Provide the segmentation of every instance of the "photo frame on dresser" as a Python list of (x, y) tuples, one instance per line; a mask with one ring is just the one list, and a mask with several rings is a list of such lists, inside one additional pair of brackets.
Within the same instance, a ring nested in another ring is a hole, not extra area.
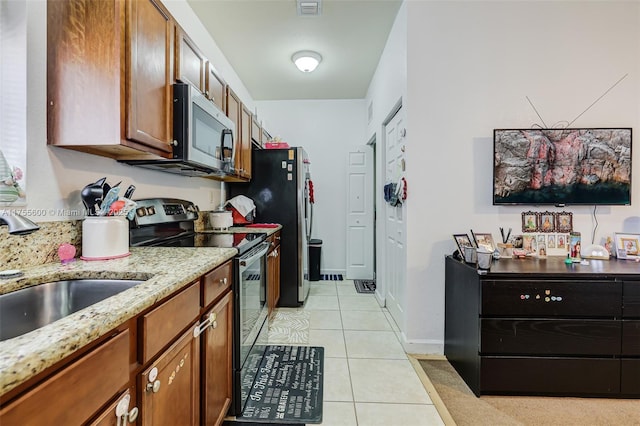
[(618, 259), (628, 259), (633, 260), (640, 259), (640, 234), (619, 233), (615, 233), (615, 252)]
[(494, 252), (496, 249), (496, 244), (495, 244), (491, 233), (475, 233), (472, 229), (471, 232), (474, 241), (477, 248), (483, 248), (489, 251)]
[(459, 252), (462, 257), (464, 254), (464, 248), (467, 247), (474, 247), (474, 245), (468, 234), (464, 233), (466, 234), (453, 234), (453, 237), (456, 243)]

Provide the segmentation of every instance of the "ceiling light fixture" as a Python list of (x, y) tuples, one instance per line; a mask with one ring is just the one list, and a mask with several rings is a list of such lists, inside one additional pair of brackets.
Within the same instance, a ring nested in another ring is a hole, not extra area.
[(322, 59), (321, 55), (316, 52), (312, 51), (299, 51), (293, 54), (292, 59), (298, 69), (303, 72), (310, 72), (314, 71)]

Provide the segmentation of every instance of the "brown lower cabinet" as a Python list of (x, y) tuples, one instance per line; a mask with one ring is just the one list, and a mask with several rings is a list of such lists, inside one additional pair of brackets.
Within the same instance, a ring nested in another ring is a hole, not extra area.
[[(232, 267), (229, 261), (131, 319), (87, 347), (81, 349), (82, 355), (73, 354), (37, 376), (42, 380), (28, 382), (0, 397), (0, 426), (21, 425), (67, 424), (116, 425), (136, 424), (143, 425), (220, 425), (225, 416), (231, 401), (232, 345)], [(212, 276), (216, 277), (217, 284), (215, 293), (206, 290)]]
[(269, 316), (271, 315), (274, 309), (278, 304), (280, 296), (280, 265), (281, 261), (280, 254), (280, 231), (278, 231), (271, 235), (268, 240), (270, 242), (271, 246), (267, 256), (267, 303)]
[(164, 352), (139, 375), (137, 382), (140, 398), (140, 424), (145, 426), (158, 425), (197, 425), (199, 420), (199, 413), (200, 353), (200, 339), (194, 336), (193, 330), (189, 329), (168, 349)]
[(232, 327), (233, 319), (232, 292), (227, 292), (225, 296), (209, 311), (204, 315), (203, 322), (212, 317), (210, 326), (203, 332), (202, 349), (202, 372), (203, 376), (202, 387), (202, 419), (204, 425), (220, 425), (231, 403), (232, 393), (232, 368), (220, 368), (220, 366), (230, 366), (232, 362)]

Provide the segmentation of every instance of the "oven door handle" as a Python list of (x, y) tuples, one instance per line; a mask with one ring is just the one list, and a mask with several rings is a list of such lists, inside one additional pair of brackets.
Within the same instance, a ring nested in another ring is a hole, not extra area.
[(252, 264), (257, 259), (265, 255), (269, 249), (269, 243), (265, 242), (264, 242), (257, 246), (262, 248), (254, 254), (249, 257), (245, 258), (240, 258), (239, 263), (241, 267), (241, 270), (243, 270), (247, 268), (242, 268)]

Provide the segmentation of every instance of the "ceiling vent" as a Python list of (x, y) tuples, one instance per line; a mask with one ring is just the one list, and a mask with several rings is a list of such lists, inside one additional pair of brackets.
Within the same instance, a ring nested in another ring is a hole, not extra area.
[(320, 16), (322, 13), (322, 4), (321, 0), (296, 0), (297, 6), (297, 16)]

